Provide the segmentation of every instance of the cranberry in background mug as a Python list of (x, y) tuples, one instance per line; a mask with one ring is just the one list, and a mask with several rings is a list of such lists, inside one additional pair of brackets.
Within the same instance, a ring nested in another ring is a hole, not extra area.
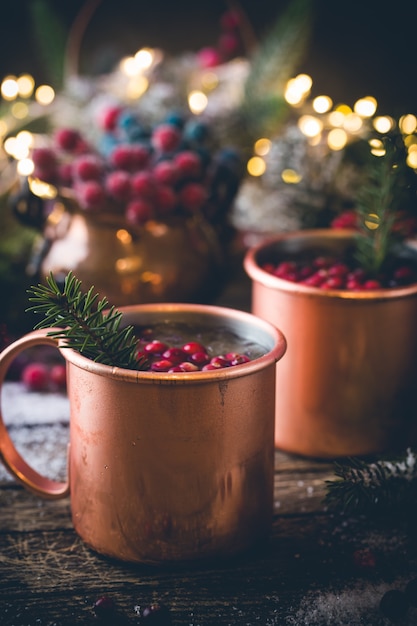
[(283, 333), (269, 323), (248, 313), (220, 307), (186, 304), (144, 304), (120, 309), (124, 323), (138, 327), (180, 325), (202, 330), (197, 339), (207, 345), (214, 335), (227, 337), (226, 352), (250, 352), (251, 360), (215, 370), (170, 372), (128, 370), (97, 363), (60, 344), (44, 330), (33, 331), (5, 349), (0, 356), (0, 386), (13, 359), (24, 349), (41, 343), (58, 347), (67, 364), (68, 393), (70, 404), (70, 439), (68, 459), (68, 483), (60, 483), (40, 475), (28, 465), (16, 450), (4, 423), (0, 418), (0, 457), (8, 469), (28, 489), (43, 497), (61, 498), (70, 494), (72, 518), (75, 530), (88, 545), (100, 553), (126, 561), (150, 563), (196, 560), (229, 556), (240, 552), (269, 537), (272, 519), (274, 460), (275, 371), (287, 348)]

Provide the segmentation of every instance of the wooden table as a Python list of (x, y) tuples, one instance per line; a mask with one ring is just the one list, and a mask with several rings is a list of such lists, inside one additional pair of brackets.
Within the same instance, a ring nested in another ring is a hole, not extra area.
[[(326, 510), (323, 501), (326, 480), (335, 478), (333, 463), (299, 458), (277, 450), (275, 478), (275, 507), (272, 533), (268, 545), (228, 561), (196, 566), (153, 567), (115, 562), (97, 554), (86, 547), (73, 530), (68, 500), (42, 500), (26, 491), (0, 465), (0, 626), (74, 626), (100, 623), (92, 609), (94, 602), (105, 593), (117, 603), (118, 611), (111, 624), (138, 625), (147, 623), (139, 617), (140, 608), (154, 602), (164, 603), (170, 609), (174, 626), (293, 626), (310, 625), (383, 626), (391, 623), (379, 611), (379, 601), (386, 590), (393, 588), (402, 589), (417, 573), (416, 533), (405, 521), (348, 517)], [(16, 445), (35, 468), (51, 477), (64, 479), (69, 410), (66, 397), (58, 394), (28, 394), (20, 384), (10, 382), (4, 387), (2, 400), (3, 412)], [(221, 304), (236, 303), (247, 309), (248, 293), (232, 289), (232, 296), (220, 299)], [(377, 564), (359, 564), (356, 557), (369, 549)], [(410, 609), (402, 625), (417, 625), (417, 609)]]

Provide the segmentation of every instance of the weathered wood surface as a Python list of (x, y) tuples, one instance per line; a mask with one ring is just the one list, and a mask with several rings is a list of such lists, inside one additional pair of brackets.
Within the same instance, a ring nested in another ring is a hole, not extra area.
[[(378, 605), (384, 591), (392, 587), (401, 588), (416, 575), (417, 559), (415, 537), (405, 522), (379, 523), (363, 519), (348, 519), (335, 515), (324, 507), (325, 480), (334, 478), (332, 463), (299, 458), (276, 451), (275, 510), (271, 539), (267, 545), (229, 561), (189, 566), (152, 567), (115, 562), (97, 554), (86, 546), (72, 528), (69, 500), (50, 501), (38, 498), (24, 489), (0, 466), (0, 626), (73, 626), (99, 623), (92, 610), (93, 601), (107, 593), (118, 603), (119, 616), (112, 624), (140, 624), (139, 607), (157, 601), (170, 605), (174, 626), (262, 626), (310, 624), (333, 626), (337, 624), (383, 626), (390, 623), (379, 613)], [(60, 419), (53, 423), (46, 412), (40, 424), (22, 414), (18, 420), (10, 414), (8, 419), (13, 437), (37, 464), (40, 471), (53, 468), (62, 478), (65, 474), (65, 449), (68, 436), (68, 421), (65, 415), (65, 403), (60, 396), (48, 396), (52, 409), (55, 400)], [(370, 549), (377, 555), (377, 566), (370, 568), (357, 568), (353, 558), (354, 551), (365, 547)], [(37, 394), (32, 395), (29, 402), (22, 387), (14, 382), (6, 385), (7, 398), (18, 396), (32, 408), (44, 400)], [(402, 624), (417, 624), (417, 613), (414, 608)], [(11, 413), (20, 410), (17, 400)]]

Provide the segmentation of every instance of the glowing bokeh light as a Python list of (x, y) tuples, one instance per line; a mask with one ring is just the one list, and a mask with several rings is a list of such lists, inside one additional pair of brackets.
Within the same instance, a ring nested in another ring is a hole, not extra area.
[(407, 165), (413, 169), (417, 169), (417, 150), (413, 150), (408, 153), (406, 161)]
[(322, 132), (323, 128), (323, 124), (321, 120), (313, 116), (308, 115), (304, 115), (299, 118), (298, 122), (298, 126), (301, 131), (305, 136), (310, 137), (314, 137), (318, 135)]
[(371, 96), (367, 96), (356, 101), (354, 105), (354, 112), (363, 117), (368, 118), (372, 117), (375, 113), (377, 109), (377, 102), (375, 98)]
[(348, 139), (347, 133), (344, 129), (336, 128), (329, 131), (327, 138), (327, 143), (330, 149), (337, 151), (342, 149), (346, 146)]
[(380, 219), (378, 215), (374, 213), (369, 213), (367, 219), (363, 220), (365, 225), (369, 230), (375, 230), (379, 227), (380, 223)]
[(32, 76), (28, 74), (23, 74), (17, 78), (18, 94), (23, 98), (29, 98), (33, 93), (35, 82)]
[(139, 99), (147, 90), (149, 86), (149, 80), (144, 76), (139, 74), (129, 80), (129, 82), (126, 88), (126, 93), (127, 97), (131, 100)]
[(384, 145), (384, 144), (381, 140), (374, 138), (370, 139), (368, 143), (370, 147), (370, 151), (372, 155), (379, 157), (384, 156), (386, 152)]
[(27, 104), (23, 102), (15, 102), (11, 107), (11, 112), (14, 118), (21, 120), (27, 117), (29, 112), (29, 109)]
[(47, 85), (41, 85), (36, 89), (35, 94), (35, 98), (38, 103), (44, 106), (46, 106), (52, 103), (55, 97), (55, 91), (51, 86)]
[(317, 97), (313, 99), (312, 106), (315, 112), (320, 114), (327, 113), (331, 109), (333, 104), (332, 99), (328, 96), (322, 95)]
[(254, 153), (260, 156), (264, 156), (268, 154), (271, 148), (271, 140), (270, 140), (266, 138), (260, 138), (255, 142), (254, 147)]
[(374, 118), (372, 123), (374, 128), (378, 132), (382, 134), (387, 133), (392, 130), (395, 124), (393, 118), (386, 116), (381, 116)]
[(203, 92), (198, 90), (194, 90), (189, 93), (188, 98), (188, 104), (190, 109), (192, 113), (197, 114), (201, 114), (206, 108), (208, 104), (208, 98)]
[(8, 76), (2, 81), (0, 89), (3, 99), (10, 101), (14, 100), (18, 97), (19, 91), (18, 84), (16, 78), (12, 76)]
[(264, 174), (266, 170), (266, 164), (264, 160), (259, 156), (254, 156), (249, 159), (247, 163), (247, 169), (248, 173), (252, 176), (258, 177)]
[(142, 71), (150, 68), (154, 60), (154, 53), (152, 49), (148, 48), (142, 48), (136, 53), (134, 57), (136, 64), (137, 68)]
[(34, 169), (34, 164), (31, 158), (24, 158), (26, 159), (21, 159), (17, 164), (17, 170), (18, 174), (25, 177), (29, 176), (33, 173)]
[(328, 121), (331, 126), (336, 127), (342, 127), (345, 119), (345, 115), (342, 112), (338, 111), (333, 111), (329, 113), (328, 117)]
[(403, 115), (399, 120), (399, 126), (402, 133), (407, 134), (411, 134), (415, 132), (417, 128), (417, 117), (411, 114)]
[(302, 175), (294, 170), (289, 168), (286, 169), (281, 172), (281, 177), (283, 181), (284, 182), (288, 184), (295, 184), (299, 183), (302, 179)]
[(351, 113), (344, 117), (343, 128), (349, 133), (353, 134), (357, 133), (362, 129), (363, 125), (363, 121), (361, 117), (355, 113)]

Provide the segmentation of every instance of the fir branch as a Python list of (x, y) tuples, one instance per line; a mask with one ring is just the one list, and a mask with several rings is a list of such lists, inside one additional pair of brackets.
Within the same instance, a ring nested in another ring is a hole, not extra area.
[(251, 57), (250, 73), (246, 81), (241, 115), (250, 133), (255, 137), (260, 133), (268, 133), (275, 132), (289, 111), (288, 106), (284, 99), (284, 94), (286, 83), (294, 74), (307, 49), (310, 36), (311, 27), (312, 5), (311, 0), (290, 0), (289, 4), (273, 26), (271, 30)]
[(46, 279), (46, 285), (33, 286), (28, 291), (32, 296), (28, 300), (36, 304), (26, 310), (41, 314), (45, 317), (36, 325), (35, 329), (54, 327), (47, 335), (63, 340), (63, 347), (70, 347), (93, 361), (112, 366), (130, 369), (146, 369), (146, 361), (137, 358), (137, 343), (133, 326), (119, 327), (122, 320), (122, 313), (108, 303), (106, 297), (98, 301), (99, 295), (95, 294), (92, 287), (84, 294), (81, 289), (81, 282), (70, 271), (65, 279), (62, 293), (52, 273)]
[(347, 514), (365, 514), (393, 510), (410, 511), (417, 506), (417, 451), (408, 448), (402, 456), (392, 459), (381, 459), (370, 463), (357, 458), (350, 458), (346, 464), (335, 463), (335, 473), (336, 479), (326, 481), (326, 487), (325, 504), (331, 508)]
[(375, 276), (379, 273), (401, 239), (401, 233), (396, 227), (398, 218), (402, 211), (409, 211), (415, 194), (415, 182), (410, 175), (415, 176), (406, 163), (406, 153), (404, 143), (400, 135), (392, 135), (384, 138), (382, 145), (383, 156), (377, 156), (371, 153), (366, 172), (365, 180), (358, 191), (357, 200), (357, 210), (360, 232), (356, 238), (356, 250), (355, 255), (359, 265)]

